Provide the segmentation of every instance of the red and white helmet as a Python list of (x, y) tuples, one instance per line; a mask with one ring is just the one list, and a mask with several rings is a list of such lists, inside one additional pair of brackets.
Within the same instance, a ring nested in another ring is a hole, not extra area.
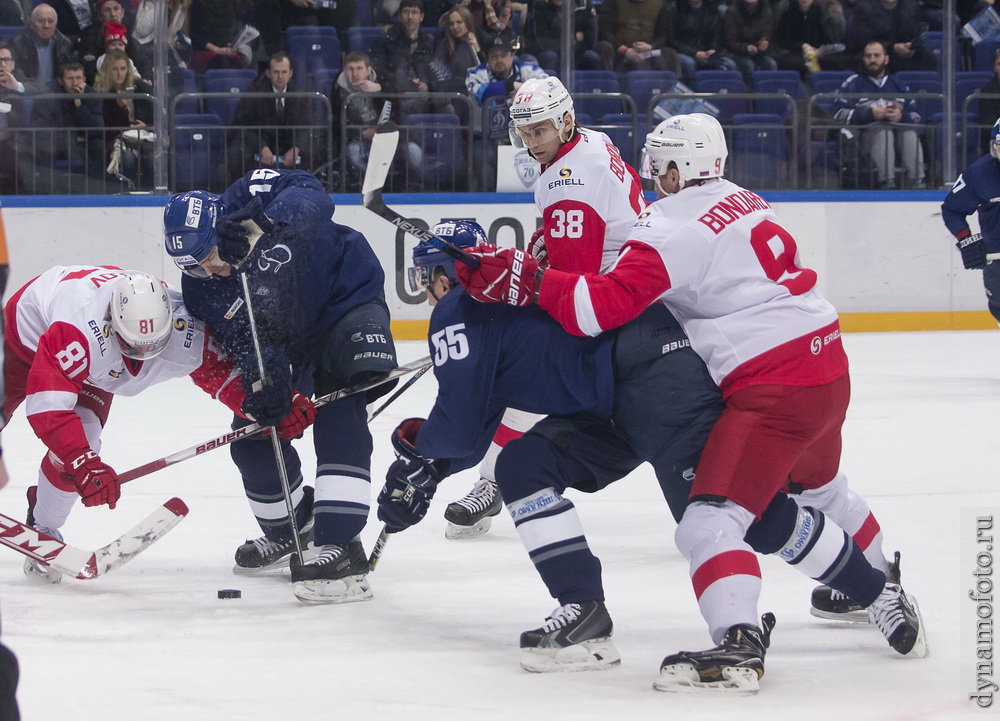
[[(569, 132), (572, 128), (575, 120), (575, 113), (572, 99), (568, 91), (557, 77), (531, 78), (524, 82), (515, 94), (509, 111), (510, 115), (509, 135), (513, 144), (518, 147), (524, 147), (520, 137), (517, 132), (518, 127), (534, 124), (544, 120), (550, 120), (564, 141), (569, 140)], [(565, 118), (567, 112), (570, 116), (568, 123)]]
[(679, 172), (682, 186), (688, 180), (703, 180), (723, 176), (728, 150), (724, 131), (716, 118), (708, 114), (694, 113), (673, 116), (662, 122), (647, 136), (640, 165), (640, 173), (644, 178), (656, 179), (663, 174), (671, 161), (675, 163)]
[(172, 307), (166, 287), (156, 278), (147, 273), (137, 272), (120, 279), (116, 284), (110, 306), (111, 326), (118, 339), (123, 355), (135, 359), (148, 359), (160, 353), (168, 343), (172, 320)]

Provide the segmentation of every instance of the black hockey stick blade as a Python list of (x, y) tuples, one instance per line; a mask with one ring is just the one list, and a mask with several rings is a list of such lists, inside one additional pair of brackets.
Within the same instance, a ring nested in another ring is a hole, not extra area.
[(422, 241), (430, 242), (436, 245), (449, 256), (473, 269), (477, 269), (480, 265), (479, 259), (469, 254), (462, 249), (418, 226), (387, 206), (382, 196), (382, 192), (399, 142), (399, 130), (393, 121), (387, 121), (379, 125), (373, 138), (362, 188), (362, 204), (367, 208), (392, 224)]
[(368, 561), (369, 571), (374, 571), (380, 560), (390, 535), (386, 525), (383, 526), (379, 536), (374, 545)]

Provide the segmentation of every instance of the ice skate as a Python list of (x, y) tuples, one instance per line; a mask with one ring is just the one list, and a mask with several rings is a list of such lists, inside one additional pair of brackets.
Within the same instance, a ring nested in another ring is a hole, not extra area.
[[(254, 539), (249, 539), (236, 549), (233, 573), (241, 575), (250, 576), (259, 575), (286, 567), (295, 551), (295, 542), (291, 537), (282, 541), (273, 541), (266, 536)], [(309, 519), (299, 530), (300, 542), (304, 552), (313, 537), (313, 520), (312, 516), (313, 488), (306, 486), (303, 490), (303, 504), (307, 504)]]
[(340, 603), (369, 600), (373, 596), (367, 577), (369, 569), (367, 558), (360, 539), (356, 538), (344, 546), (334, 545), (322, 546), (314, 557), (301, 564), (293, 554), (290, 564), (294, 593), (299, 600), (308, 603)]
[[(819, 585), (812, 591), (810, 613), (815, 617), (852, 623), (869, 624), (869, 617), (867, 611), (851, 600), (844, 594), (825, 585)], [(900, 584), (900, 554), (897, 550), (894, 555), (894, 560), (887, 565), (886, 579), (888, 583)]]
[(887, 583), (882, 592), (867, 610), (871, 623), (879, 628), (894, 650), (906, 657), (923, 658), (928, 654), (923, 621), (916, 600), (908, 596), (898, 584)]
[[(26, 558), (23, 565), (23, 570), (26, 576), (33, 579), (53, 584), (60, 583), (63, 574), (56, 569), (29, 558)], [(28, 510), (25, 524), (58, 540), (63, 541), (63, 536), (59, 530), (36, 524), (33, 512), (37, 497), (37, 486), (32, 486), (27, 489)]]
[(764, 657), (775, 622), (774, 614), (765, 613), (761, 620), (763, 629), (752, 624), (741, 624), (730, 627), (719, 646), (702, 652), (682, 652), (668, 656), (662, 662), (659, 677), (652, 683), (656, 690), (687, 693), (698, 692), (720, 692), (742, 694), (756, 693), (759, 689), (759, 679), (764, 675)]
[(495, 482), (487, 479), (481, 479), (466, 496), (448, 505), (443, 516), (449, 523), (445, 532), (446, 538), (451, 540), (477, 537), (486, 533), (491, 528), (491, 517), (498, 515), (502, 508), (502, 501)]
[(542, 627), (522, 633), (520, 639), (521, 656), (520, 665), (525, 670), (538, 673), (572, 671), (599, 670), (620, 664), (620, 656), (611, 639), (613, 624), (603, 601), (593, 601), (580, 604), (568, 604), (555, 609)]

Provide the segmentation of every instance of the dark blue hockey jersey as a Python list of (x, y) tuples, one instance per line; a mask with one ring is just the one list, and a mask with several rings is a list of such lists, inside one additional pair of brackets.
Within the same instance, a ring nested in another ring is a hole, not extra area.
[[(384, 273), (378, 260), (362, 233), (329, 220), (334, 206), (319, 180), (304, 172), (257, 169), (232, 185), (220, 198), (226, 214), (246, 206), (256, 196), (262, 197), (264, 212), (274, 222), (274, 231), (263, 237), (245, 266), (268, 376), (276, 383), (289, 384), (289, 365), (302, 366), (313, 354), (317, 344), (350, 309), (383, 296)], [(181, 281), (185, 303), (192, 314), (209, 324), (243, 371), (246, 388), (259, 376), (240, 279), (235, 275), (225, 278), (198, 279), (185, 275)]]
[(439, 389), (435, 404), (417, 438), (417, 450), (426, 458), (453, 460), (452, 472), (474, 465), (484, 453), (505, 408), (510, 407), (541, 414), (564, 415), (587, 411), (606, 417), (611, 415), (613, 400), (612, 350), (615, 333), (607, 333), (595, 338), (571, 336), (537, 306), (520, 309), (500, 304), (477, 303), (460, 287), (446, 294), (434, 309), (430, 320), (429, 345)]
[(942, 206), (943, 219), (949, 231), (956, 235), (961, 231), (969, 229), (967, 217), (978, 210), (980, 227), (989, 254), (1000, 252), (1000, 162), (988, 154), (974, 162), (959, 176), (951, 192), (946, 196)]

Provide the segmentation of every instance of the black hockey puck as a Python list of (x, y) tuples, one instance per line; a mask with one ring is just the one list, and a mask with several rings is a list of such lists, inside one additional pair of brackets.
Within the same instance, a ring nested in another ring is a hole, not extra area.
[(241, 591), (237, 589), (223, 589), (218, 591), (218, 599), (237, 599), (241, 598)]

